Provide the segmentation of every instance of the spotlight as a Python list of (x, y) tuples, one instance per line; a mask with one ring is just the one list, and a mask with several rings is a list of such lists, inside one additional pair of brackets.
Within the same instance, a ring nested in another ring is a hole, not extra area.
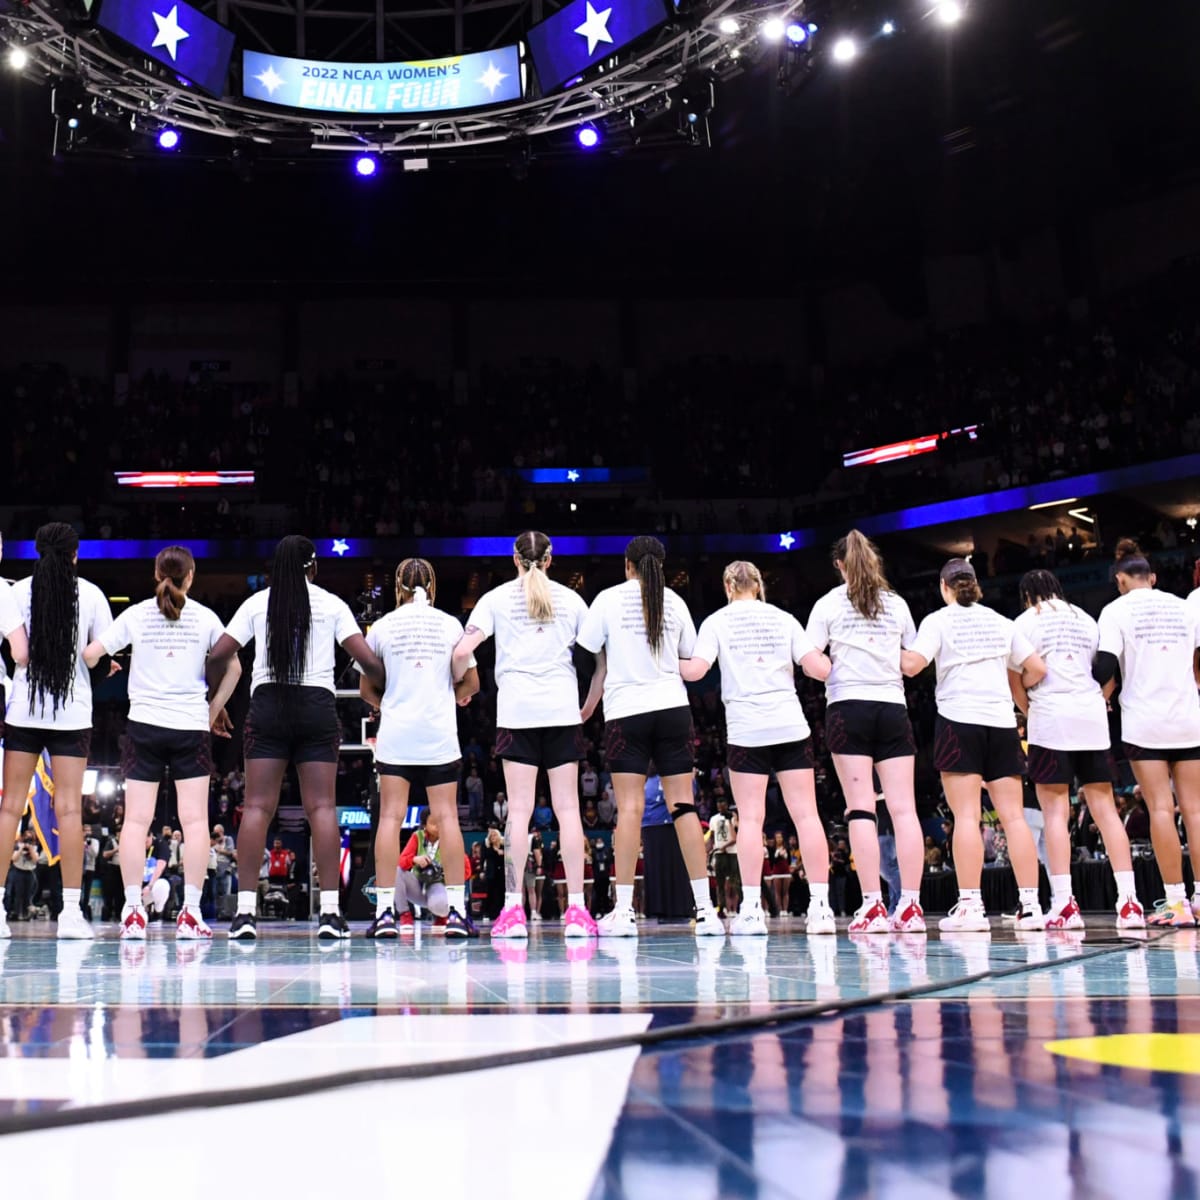
[(782, 19), (773, 17), (766, 20), (761, 27), (761, 31), (764, 37), (770, 41), (779, 41), (784, 37), (785, 31), (785, 25)]
[(806, 27), (799, 23), (794, 22), (787, 25), (785, 32), (788, 42), (795, 46), (803, 44), (808, 39), (808, 32)]
[(29, 59), (28, 52), (21, 46), (15, 45), (10, 48), (7, 57), (8, 65), (13, 69), (18, 71), (22, 70), (28, 65)]
[(176, 129), (168, 127), (161, 130), (158, 136), (157, 141), (159, 148), (165, 151), (173, 151), (178, 147), (180, 140), (180, 135)]
[(98, 782), (96, 788), (96, 794), (102, 798), (109, 798), (116, 794), (116, 782), (110, 777), (103, 777)]
[(946, 27), (952, 27), (958, 24), (965, 15), (962, 3), (957, 0), (941, 0), (934, 8), (934, 14), (939, 23)]
[(842, 64), (848, 64), (858, 56), (858, 46), (854, 39), (848, 36), (842, 36), (835, 41), (832, 52), (835, 61)]
[(374, 156), (368, 154), (364, 154), (357, 157), (355, 160), (354, 168), (357, 175), (362, 178), (368, 178), (372, 177), (377, 173), (378, 167), (378, 162)]
[(70, 117), (67, 122), (68, 129), (75, 130), (79, 128), (79, 119), (75, 117)]
[(718, 27), (720, 32), (725, 35), (732, 35), (738, 33), (740, 28), (739, 22), (734, 17), (724, 17), (720, 22)]
[(591, 150), (598, 146), (601, 140), (599, 131), (594, 125), (588, 124), (580, 127), (577, 131), (576, 136), (579, 146), (586, 150)]
[(892, 36), (896, 31), (896, 24), (889, 20), (884, 22), (881, 28), (881, 34), (884, 36)]

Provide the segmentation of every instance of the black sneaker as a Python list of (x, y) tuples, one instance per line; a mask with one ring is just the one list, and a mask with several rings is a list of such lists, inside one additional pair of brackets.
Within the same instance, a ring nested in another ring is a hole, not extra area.
[(255, 915), (240, 913), (233, 918), (228, 937), (232, 940), (256, 940), (257, 935)]
[(457, 910), (452, 908), (447, 915), (445, 927), (445, 938), (450, 939), (465, 939), (478, 937), (478, 932), (470, 917), (460, 914)]
[(376, 916), (366, 931), (364, 936), (370, 939), (389, 939), (394, 940), (398, 938), (398, 931), (395, 916), (393, 910), (388, 910)]
[(344, 940), (350, 937), (349, 927), (340, 912), (321, 914), (318, 933), (318, 938), (322, 940)]

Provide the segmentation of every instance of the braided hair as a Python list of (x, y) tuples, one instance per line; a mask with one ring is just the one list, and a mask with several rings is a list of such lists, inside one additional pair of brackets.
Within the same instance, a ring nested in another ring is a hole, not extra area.
[(427, 560), (419, 558), (409, 558), (402, 561), (397, 568), (395, 578), (397, 605), (410, 601), (414, 598), (416, 589), (420, 588), (425, 591), (428, 602), (432, 605), (436, 592), (436, 577), (433, 567)]
[(550, 540), (546, 534), (536, 531), (527, 531), (520, 534), (514, 542), (514, 553), (518, 558), (523, 569), (522, 584), (526, 602), (527, 614), (530, 620), (540, 624), (554, 620), (553, 600), (548, 579), (545, 573), (552, 548)]
[(1025, 573), (1019, 582), (1019, 594), (1025, 607), (1034, 607), (1042, 602), (1057, 599), (1066, 600), (1060, 581), (1052, 571), (1045, 569), (1035, 569)]
[(663, 640), (665, 619), (665, 577), (664, 573), (665, 547), (659, 539), (649, 536), (639, 536), (629, 541), (625, 553), (626, 561), (634, 566), (640, 583), (643, 613), (649, 645), (656, 654), (661, 650)]
[(316, 548), (308, 538), (298, 535), (288, 535), (278, 543), (273, 560), (268, 600), (267, 621), (268, 659), (272, 676), (276, 683), (298, 685), (303, 677), (311, 631), (312, 617), (308, 586), (308, 572), (316, 563)]
[(27, 671), (30, 706), (44, 708), (49, 697), (52, 715), (57, 712), (73, 693), (76, 671), (79, 603), (77, 570), (75, 560), (80, 538), (69, 524), (56, 522), (43, 525), (37, 530), (35, 542), (39, 557), (33, 571), (31, 587), (31, 612), (29, 636), (29, 661)]

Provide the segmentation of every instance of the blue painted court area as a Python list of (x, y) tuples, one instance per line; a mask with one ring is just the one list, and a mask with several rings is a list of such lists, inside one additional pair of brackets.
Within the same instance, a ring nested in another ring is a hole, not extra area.
[[(416, 1145), (437, 1173), (436, 1195), (528, 1195), (530, 1177), (551, 1181), (557, 1197), (1072, 1197), (1188, 1197), (1200, 1192), (1200, 964), (1195, 931), (1118, 937), (1108, 921), (1092, 918), (1086, 934), (1017, 934), (996, 922), (992, 935), (807, 938), (789, 922), (775, 924), (770, 939), (696, 940), (686, 927), (644, 928), (641, 939), (570, 947), (547, 925), (525, 946), (419, 938), (414, 944), (379, 945), (360, 939), (325, 949), (298, 927), (265, 927), (259, 944), (146, 942), (57, 943), (24, 930), (0, 949), (0, 1143), (14, 1159), (39, 1162), (38, 1197), (138, 1194), (145, 1175), (136, 1155), (113, 1156), (114, 1145), (171, 1146), (175, 1197), (212, 1196), (214, 1159), (268, 1171), (279, 1195), (339, 1195), (349, 1179), (357, 1189), (398, 1188), (397, 1155)], [(312, 1087), (337, 1075), (344, 1087)]]

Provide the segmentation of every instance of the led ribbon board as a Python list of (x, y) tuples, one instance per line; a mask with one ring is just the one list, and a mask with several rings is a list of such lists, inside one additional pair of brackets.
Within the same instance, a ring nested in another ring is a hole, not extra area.
[(377, 63), (322, 62), (275, 56), (248, 50), (243, 51), (243, 96), (258, 102), (304, 110), (350, 114), (428, 113), (465, 109), (518, 100), (522, 95), (520, 49), (514, 45), (483, 52), (425, 61)]
[(235, 39), (233, 33), (181, 0), (103, 0), (97, 22), (100, 27), (115, 35), (155, 61), (214, 96), (223, 96)]
[(574, 0), (551, 17), (530, 29), (527, 38), (534, 64), (544, 93), (548, 93), (580, 75), (590, 67), (610, 56), (664, 22), (668, 14), (662, 0)]
[(972, 425), (876, 447), (859, 450), (843, 454), (843, 466), (877, 465), (931, 452), (938, 448), (939, 443), (952, 437), (965, 436), (971, 441), (977, 440), (979, 425)]
[(228, 486), (252, 486), (255, 481), (254, 471), (216, 470), (212, 471), (160, 471), (156, 472), (124, 471), (114, 472), (115, 482), (121, 487), (144, 489), (206, 488)]

